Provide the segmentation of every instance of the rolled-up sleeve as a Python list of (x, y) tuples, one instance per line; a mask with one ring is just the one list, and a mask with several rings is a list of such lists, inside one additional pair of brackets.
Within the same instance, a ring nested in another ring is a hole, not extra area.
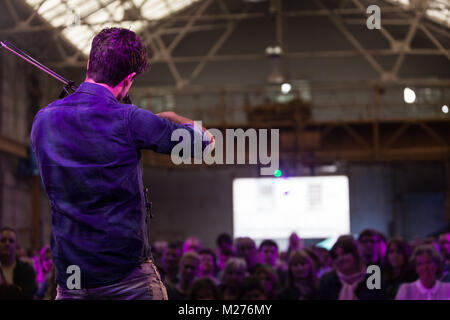
[(172, 141), (172, 134), (175, 130), (180, 129), (188, 130), (191, 138), (191, 144), (194, 144), (195, 139), (202, 141), (202, 150), (210, 143), (203, 141), (203, 135), (201, 131), (189, 124), (177, 124), (166, 119), (160, 117), (147, 110), (146, 110), (133, 106), (131, 110), (129, 111), (128, 122), (131, 138), (135, 144), (137, 149), (149, 149), (161, 153), (170, 154), (174, 146), (180, 142), (181, 138), (178, 140)]

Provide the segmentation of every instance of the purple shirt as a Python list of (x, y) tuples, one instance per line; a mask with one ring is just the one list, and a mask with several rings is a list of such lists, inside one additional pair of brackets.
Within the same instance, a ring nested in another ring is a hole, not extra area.
[[(81, 269), (81, 288), (93, 288), (113, 283), (125, 277), (144, 261), (151, 257), (147, 231), (145, 203), (140, 164), (141, 149), (150, 149), (157, 152), (169, 154), (178, 141), (171, 141), (171, 133), (178, 128), (185, 128), (190, 131), (193, 144), (194, 134), (192, 126), (176, 124), (135, 106), (119, 103), (110, 91), (99, 85), (84, 82), (72, 95), (52, 103), (38, 112), (33, 123), (31, 135), (32, 146), (36, 156), (43, 184), (49, 199), (52, 213), (52, 225), (51, 244), (53, 257), (56, 268), (56, 282), (66, 288), (66, 280), (71, 275), (66, 272), (69, 265), (77, 265)], [(203, 148), (208, 144), (203, 143)]]

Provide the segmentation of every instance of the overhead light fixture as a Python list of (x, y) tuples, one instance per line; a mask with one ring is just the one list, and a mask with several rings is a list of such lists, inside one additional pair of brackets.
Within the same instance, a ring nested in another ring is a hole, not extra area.
[(449, 107), (447, 105), (443, 105), (441, 109), (444, 114), (445, 112), (445, 114), (449, 113)]
[(407, 87), (404, 90), (404, 101), (409, 104), (411, 104), (415, 102), (416, 100), (416, 96), (415, 91)]

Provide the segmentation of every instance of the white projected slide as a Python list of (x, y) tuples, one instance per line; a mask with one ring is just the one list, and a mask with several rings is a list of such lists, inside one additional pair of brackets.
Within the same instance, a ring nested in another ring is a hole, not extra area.
[(296, 232), (302, 238), (328, 238), (350, 233), (349, 202), (349, 191), (348, 178), (344, 176), (324, 176), (318, 177), (266, 178), (241, 178), (233, 180), (233, 219), (234, 237), (248, 236), (256, 240), (269, 238), (274, 239), (287, 239), (292, 232)]

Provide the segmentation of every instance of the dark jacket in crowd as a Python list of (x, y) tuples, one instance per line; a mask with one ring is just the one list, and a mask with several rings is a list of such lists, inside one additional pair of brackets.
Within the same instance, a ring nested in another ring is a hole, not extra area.
[(415, 282), (418, 278), (417, 274), (413, 270), (409, 270), (403, 275), (397, 278), (393, 278), (386, 275), (382, 274), (382, 286), (385, 290), (386, 298), (390, 300), (394, 300), (396, 296), (398, 290), (401, 284), (406, 283)]
[(13, 285), (5, 285), (0, 286), (0, 299), (24, 299), (29, 300), (33, 299), (34, 295), (37, 290), (37, 285), (35, 279), (35, 272), (32, 266), (25, 262), (23, 262), (16, 258), (16, 265), (14, 269), (13, 276)]
[[(338, 276), (335, 270), (333, 270), (323, 275), (320, 281), (319, 294), (319, 300), (338, 300), (342, 285)], [(368, 278), (370, 275), (369, 273), (364, 280), (358, 285), (355, 291), (356, 297), (360, 300), (382, 300), (386, 299), (385, 291), (381, 285), (381, 289), (369, 289), (366, 283)]]

